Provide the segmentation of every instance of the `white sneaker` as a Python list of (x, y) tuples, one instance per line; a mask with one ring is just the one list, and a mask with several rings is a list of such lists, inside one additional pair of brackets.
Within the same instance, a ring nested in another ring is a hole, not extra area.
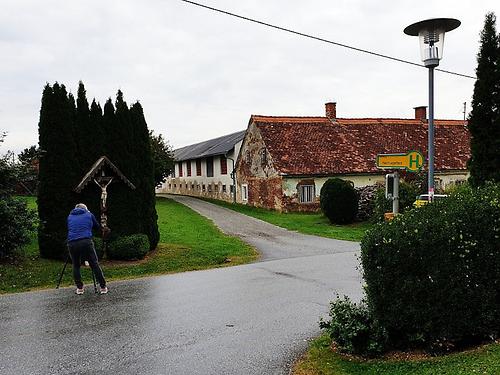
[(100, 294), (107, 294), (108, 292), (108, 288), (106, 287), (102, 288), (100, 288)]
[(83, 286), (80, 290), (80, 288), (77, 288), (75, 292), (77, 295), (81, 295), (84, 294), (84, 289)]

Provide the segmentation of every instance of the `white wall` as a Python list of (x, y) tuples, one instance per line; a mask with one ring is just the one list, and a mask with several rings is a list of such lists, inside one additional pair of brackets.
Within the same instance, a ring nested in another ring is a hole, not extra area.
[[(227, 174), (221, 174), (221, 167), (220, 163), (221, 155), (213, 156), (213, 177), (207, 177), (207, 162), (206, 158), (201, 158), (201, 176), (196, 176), (196, 159), (188, 161), (191, 163), (191, 176), (187, 176), (187, 161), (182, 161), (183, 175), (181, 178), (179, 174), (179, 161), (175, 165), (175, 177), (169, 176), (160, 188), (156, 189), (156, 193), (162, 193), (177, 194), (199, 196), (218, 199), (228, 200), (232, 200), (232, 196), (230, 192), (230, 187), (233, 183), (232, 179), (230, 175), (234, 166), (229, 158), (236, 160), (241, 147), (242, 140), (235, 145), (233, 150), (227, 154)], [(226, 192), (222, 192), (224, 184), (226, 187)], [(205, 185), (205, 191), (203, 191), (203, 185)]]

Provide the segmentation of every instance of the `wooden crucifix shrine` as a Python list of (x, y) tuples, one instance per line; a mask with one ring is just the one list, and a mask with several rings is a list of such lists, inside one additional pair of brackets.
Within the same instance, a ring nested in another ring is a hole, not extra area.
[(78, 185), (74, 190), (79, 193), (86, 187), (88, 183), (92, 181), (99, 186), (101, 191), (100, 198), (100, 220), (102, 237), (105, 249), (107, 245), (107, 234), (110, 230), (107, 224), (107, 201), (108, 193), (107, 188), (114, 180), (120, 180), (132, 189), (136, 188), (123, 174), (106, 156), (101, 156), (94, 164), (91, 168), (85, 175)]

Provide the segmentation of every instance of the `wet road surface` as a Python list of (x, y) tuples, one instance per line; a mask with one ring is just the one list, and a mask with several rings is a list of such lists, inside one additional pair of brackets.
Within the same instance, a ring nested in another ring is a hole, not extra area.
[(307, 340), (319, 334), (318, 321), (328, 310), (328, 302), (337, 292), (359, 299), (362, 293), (361, 278), (356, 268), (359, 244), (300, 235), (201, 201), (179, 196), (181, 201), (212, 219), (227, 233), (237, 233), (263, 253), (261, 262), (229, 268), (192, 272), (111, 283), (109, 295), (95, 295), (89, 287), (83, 296), (74, 296), (72, 288), (0, 296), (0, 374), (287, 374), (291, 364), (307, 347)]

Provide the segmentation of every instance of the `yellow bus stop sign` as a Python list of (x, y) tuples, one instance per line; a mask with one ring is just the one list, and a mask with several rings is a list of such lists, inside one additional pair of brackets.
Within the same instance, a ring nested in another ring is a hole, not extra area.
[(395, 154), (381, 154), (377, 155), (376, 164), (379, 169), (405, 169), (410, 172), (418, 172), (423, 166), (424, 162), (424, 158), (422, 154), (418, 151), (411, 151), (405, 154), (401, 153)]

